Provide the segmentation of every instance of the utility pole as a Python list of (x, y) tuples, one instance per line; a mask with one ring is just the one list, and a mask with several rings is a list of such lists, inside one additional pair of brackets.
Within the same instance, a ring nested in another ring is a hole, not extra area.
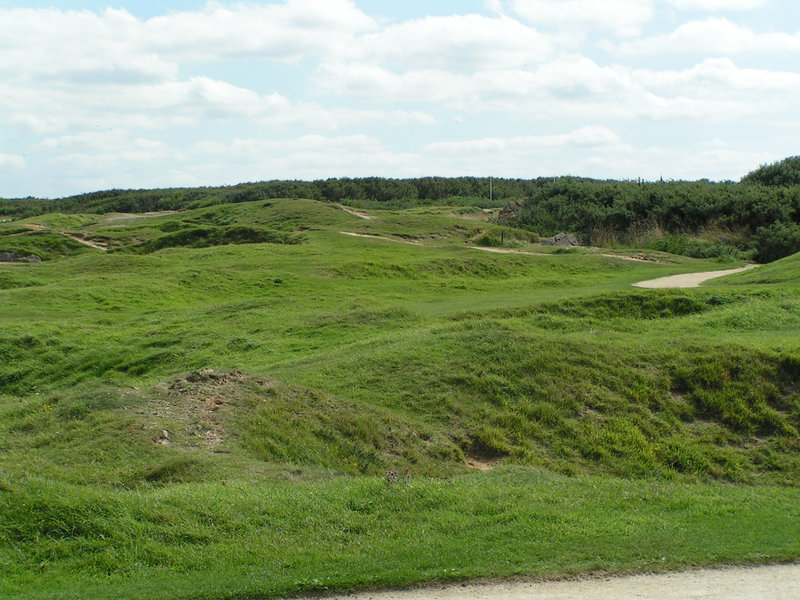
[(491, 175), (489, 178), (489, 196), (490, 202), (493, 201), (493, 180)]

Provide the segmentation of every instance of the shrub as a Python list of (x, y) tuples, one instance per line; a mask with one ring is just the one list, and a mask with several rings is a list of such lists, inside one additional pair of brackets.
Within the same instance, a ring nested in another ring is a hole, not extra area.
[(773, 261), (795, 253), (800, 252), (800, 224), (776, 222), (766, 227), (759, 227), (752, 239), (752, 244), (756, 251), (755, 258), (758, 262), (764, 263)]

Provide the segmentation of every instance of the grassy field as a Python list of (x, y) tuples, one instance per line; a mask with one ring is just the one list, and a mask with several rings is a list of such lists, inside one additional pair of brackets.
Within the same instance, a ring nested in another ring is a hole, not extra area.
[(256, 598), (478, 577), (555, 576), (591, 571), (623, 572), (673, 569), (696, 565), (790, 561), (800, 559), (800, 255), (711, 282), (696, 290), (638, 290), (632, 282), (683, 272), (724, 269), (738, 264), (648, 252), (588, 249), (563, 250), (538, 246), (534, 235), (488, 222), (491, 213), (474, 207), (434, 207), (360, 214), (313, 200), (272, 200), (165, 213), (100, 215), (52, 214), (0, 224), (0, 250), (38, 254), (43, 263), (0, 265), (0, 596), (12, 598)]

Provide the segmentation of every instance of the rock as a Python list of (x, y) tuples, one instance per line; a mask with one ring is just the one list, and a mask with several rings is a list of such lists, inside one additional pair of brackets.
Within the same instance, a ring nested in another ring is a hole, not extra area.
[(32, 263), (38, 263), (42, 262), (41, 258), (33, 254), (27, 255), (19, 255), (13, 252), (0, 252), (0, 262)]
[(542, 246), (576, 247), (581, 245), (575, 235), (563, 232), (550, 238), (541, 240)]
[(516, 201), (510, 201), (501, 211), (498, 216), (497, 224), (510, 224), (514, 222), (518, 211), (523, 208), (523, 204)]
[(186, 380), (193, 383), (219, 379), (219, 377), (214, 371), (213, 369), (204, 368), (195, 371), (186, 377)]

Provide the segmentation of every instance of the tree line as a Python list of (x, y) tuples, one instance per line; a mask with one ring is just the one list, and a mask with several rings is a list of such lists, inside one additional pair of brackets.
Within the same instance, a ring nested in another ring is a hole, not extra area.
[(216, 204), (266, 200), (274, 198), (293, 197), (340, 203), (359, 208), (390, 209), (449, 204), (485, 207), (505, 207), (500, 222), (546, 236), (565, 231), (576, 234), (583, 243), (600, 245), (617, 244), (643, 245), (694, 256), (721, 256), (727, 254), (766, 262), (800, 251), (800, 155), (762, 166), (745, 176), (740, 182), (603, 180), (575, 177), (548, 177), (520, 179), (478, 177), (362, 178), (336, 178), (312, 181), (276, 180), (221, 187), (179, 188), (148, 190), (107, 190), (53, 200), (30, 198), (0, 201), (0, 218), (22, 218), (48, 212), (96, 213), (123, 212), (133, 213), (197, 208)]

